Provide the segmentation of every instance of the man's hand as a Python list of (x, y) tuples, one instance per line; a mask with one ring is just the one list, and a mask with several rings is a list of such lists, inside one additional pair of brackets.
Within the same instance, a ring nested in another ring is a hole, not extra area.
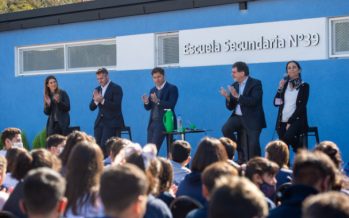
[(93, 100), (98, 103), (101, 103), (103, 101), (103, 97), (101, 93), (97, 90), (94, 90), (93, 95)]
[(149, 104), (149, 98), (145, 93), (142, 97), (142, 100), (144, 104)]
[(151, 93), (151, 97), (150, 95), (151, 99), (151, 101), (155, 103), (158, 103), (159, 101), (158, 96), (157, 98), (156, 93)]
[(221, 95), (225, 97), (229, 102), (230, 98), (230, 97), (226, 90), (222, 87), (221, 87), (219, 91)]
[(239, 96), (238, 92), (236, 90), (233, 86), (228, 86), (228, 88), (231, 94), (234, 98), (238, 98)]

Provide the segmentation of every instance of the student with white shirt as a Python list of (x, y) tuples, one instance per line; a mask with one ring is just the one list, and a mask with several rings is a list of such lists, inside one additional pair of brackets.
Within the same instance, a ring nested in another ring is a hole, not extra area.
[(274, 106), (279, 107), (276, 126), (276, 130), (280, 139), (288, 145), (292, 147), (295, 152), (302, 147), (302, 143), (300, 141), (300, 135), (305, 134), (308, 128), (307, 113), (307, 108), (306, 108), (309, 96), (309, 84), (303, 81), (301, 77), (301, 68), (300, 64), (296, 61), (289, 61), (286, 65), (287, 76), (279, 82), (279, 86), (276, 94), (274, 98)]
[(92, 112), (98, 108), (98, 114), (94, 124), (94, 136), (98, 145), (102, 148), (105, 158), (107, 155), (105, 147), (105, 142), (110, 138), (114, 136), (120, 137), (121, 130), (124, 126), (124, 121), (122, 111), (122, 104), (123, 92), (121, 86), (114, 83), (110, 80), (108, 71), (104, 68), (100, 68), (102, 69), (97, 70), (96, 75), (99, 85), (93, 92), (93, 97), (90, 103), (89, 107)]
[(173, 170), (173, 184), (177, 185), (178, 186), (185, 176), (191, 173), (190, 169), (186, 167), (190, 161), (191, 159), (190, 153), (191, 151), (191, 146), (188, 141), (181, 140), (177, 140), (172, 143), (171, 147), (170, 160)]

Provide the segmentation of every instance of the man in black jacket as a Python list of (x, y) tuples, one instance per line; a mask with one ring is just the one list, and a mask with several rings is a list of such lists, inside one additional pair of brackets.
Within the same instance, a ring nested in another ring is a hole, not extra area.
[[(266, 128), (266, 124), (262, 102), (263, 93), (261, 81), (253, 78), (249, 76), (249, 69), (246, 63), (242, 62), (235, 62), (232, 67), (232, 76), (235, 81), (232, 86), (228, 86), (228, 92), (222, 87), (220, 91), (221, 95), (226, 98), (226, 105), (227, 109), (233, 111), (233, 112), (223, 127), (222, 130), (223, 135), (237, 142), (238, 146), (238, 162), (241, 164), (256, 156), (260, 156), (261, 152), (259, 138), (262, 128)], [(233, 133), (238, 132), (238, 141)]]
[(176, 117), (174, 111), (178, 98), (178, 88), (165, 80), (165, 74), (164, 69), (158, 67), (153, 69), (151, 73), (155, 86), (150, 91), (149, 96), (145, 95), (141, 96), (146, 110), (151, 110), (147, 133), (147, 142), (156, 144), (158, 151), (160, 150), (163, 141), (165, 137), (164, 133), (165, 129), (163, 122), (164, 109), (171, 109), (174, 114), (174, 122)]
[(107, 155), (105, 149), (105, 142), (111, 137), (116, 136), (120, 136), (121, 130), (124, 126), (124, 121), (121, 109), (122, 109), (122, 102), (123, 92), (121, 87), (110, 80), (108, 72), (105, 68), (100, 68), (96, 73), (97, 79), (100, 85), (93, 92), (93, 97), (91, 101), (89, 106), (91, 111), (93, 111), (98, 107), (99, 111), (94, 125), (94, 136), (98, 145), (100, 145), (104, 152), (105, 156)]

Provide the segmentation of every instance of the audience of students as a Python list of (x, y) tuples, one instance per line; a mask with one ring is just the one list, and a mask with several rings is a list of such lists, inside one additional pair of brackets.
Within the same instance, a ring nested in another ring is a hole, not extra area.
[[(324, 141), (317, 145), (313, 152), (301, 150), (296, 154), (292, 169), (289, 169), (289, 147), (283, 142), (278, 140), (269, 142), (265, 148), (265, 157), (255, 157), (248, 161), (246, 165), (241, 166), (234, 162), (236, 143), (229, 139), (223, 137), (219, 139), (206, 137), (200, 141), (191, 161), (190, 155), (192, 151), (189, 143), (182, 140), (175, 141), (171, 146), (169, 159), (157, 157), (156, 145), (148, 144), (143, 147), (128, 140), (115, 137), (110, 138), (106, 143), (108, 150), (108, 160), (103, 160), (103, 153), (92, 137), (83, 132), (76, 131), (68, 135), (66, 139), (58, 135), (48, 137), (46, 149), (35, 149), (30, 152), (18, 145), (19, 138), (17, 128), (7, 128), (2, 137), (7, 142), (6, 158), (0, 155), (0, 209), (0, 217), (36, 217), (55, 218), (59, 217), (150, 218), (235, 218), (264, 218), (268, 217), (297, 218), (348, 217), (349, 180), (344, 173), (340, 150), (334, 142)], [(279, 189), (277, 207), (273, 209), (277, 189)], [(188, 170), (187, 165), (192, 166)]]
[(285, 190), (282, 202), (284, 202), (280, 206), (270, 211), (269, 218), (301, 218), (301, 210), (303, 201), (308, 197), (319, 193), (328, 191), (332, 190), (335, 183), (336, 169), (334, 164), (329, 157), (321, 152), (300, 151), (295, 158), (293, 169), (293, 185), (286, 190)]

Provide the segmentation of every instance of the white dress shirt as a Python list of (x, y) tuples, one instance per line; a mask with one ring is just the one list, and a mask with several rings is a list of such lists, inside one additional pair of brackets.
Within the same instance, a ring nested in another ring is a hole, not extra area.
[(295, 111), (296, 109), (296, 102), (299, 90), (300, 89), (291, 88), (289, 83), (286, 89), (284, 97), (284, 105), (282, 113), (282, 122), (288, 122), (289, 119)]
[[(245, 80), (240, 83), (239, 84), (239, 96), (243, 94), (244, 89), (246, 85), (246, 83), (248, 79), (248, 77), (246, 77)], [(241, 116), (242, 116), (242, 112), (241, 109), (240, 104), (237, 104), (235, 111), (235, 114)]]

